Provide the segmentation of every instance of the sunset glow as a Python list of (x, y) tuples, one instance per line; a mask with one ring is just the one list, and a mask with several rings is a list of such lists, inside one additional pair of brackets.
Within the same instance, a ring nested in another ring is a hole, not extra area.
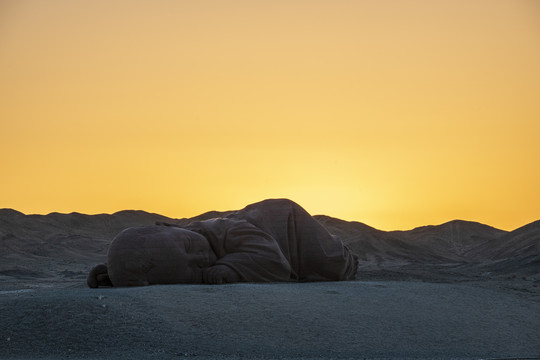
[(457, 219), (479, 221), (508, 231), (540, 218), (540, 2), (532, 0), (383, 1), (166, 1), (0, 0), (0, 205), (27, 213), (72, 212), (109, 213), (125, 209), (139, 209), (174, 217), (190, 217), (209, 210), (232, 210), (265, 198), (288, 197), (313, 213), (360, 221), (383, 230), (405, 229)]

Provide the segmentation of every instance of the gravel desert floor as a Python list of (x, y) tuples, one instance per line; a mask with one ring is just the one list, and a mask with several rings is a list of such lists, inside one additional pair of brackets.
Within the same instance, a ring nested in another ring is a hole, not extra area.
[(363, 281), (307, 283), (205, 285), (168, 285), (133, 288), (87, 289), (83, 282), (36, 282), (0, 283), (0, 359), (110, 359), (115, 358), (148, 359), (389, 359), (508, 359), (540, 357), (540, 304), (537, 284), (517, 280), (441, 283), (417, 281)]

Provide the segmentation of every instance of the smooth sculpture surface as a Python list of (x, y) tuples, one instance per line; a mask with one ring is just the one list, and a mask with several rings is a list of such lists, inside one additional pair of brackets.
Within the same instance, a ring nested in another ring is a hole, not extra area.
[(89, 287), (110, 286), (138, 286), (155, 284), (198, 283), (218, 284), (240, 282), (330, 281), (351, 280), (355, 279), (358, 263), (357, 259), (342, 242), (331, 234), (299, 205), (287, 199), (271, 199), (250, 205), (225, 217), (193, 222), (184, 227), (168, 224), (134, 227), (124, 230), (113, 239), (107, 255), (107, 264), (100, 264), (93, 268), (88, 277)]

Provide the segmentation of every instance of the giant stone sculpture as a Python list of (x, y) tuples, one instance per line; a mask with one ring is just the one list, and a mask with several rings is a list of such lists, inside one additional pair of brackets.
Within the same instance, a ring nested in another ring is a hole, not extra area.
[(107, 264), (100, 264), (93, 268), (88, 277), (89, 287), (112, 286), (138, 286), (155, 284), (198, 283), (218, 284), (240, 282), (329, 281), (355, 280), (358, 263), (357, 259), (339, 239), (331, 234), (299, 205), (287, 199), (271, 199), (250, 205), (225, 217), (191, 223), (184, 227), (168, 224), (134, 227), (124, 230), (113, 239), (107, 255)]

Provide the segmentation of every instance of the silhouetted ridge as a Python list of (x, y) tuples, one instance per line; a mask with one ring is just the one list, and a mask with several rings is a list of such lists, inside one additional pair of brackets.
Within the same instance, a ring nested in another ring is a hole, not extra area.
[(13, 209), (7, 208), (4, 208), (0, 209), (0, 217), (12, 217), (25, 216), (25, 214), (21, 212), (17, 211)]
[(389, 233), (400, 238), (409, 243), (417, 245), (423, 248), (429, 248), (440, 257), (455, 261), (462, 261), (469, 260), (467, 253), (476, 247), (489, 242), (505, 234), (507, 232), (480, 223), (460, 220), (455, 220), (438, 225), (434, 225), (419, 227), (409, 231), (394, 231)]
[(540, 255), (540, 220), (539, 220), (519, 228), (513, 231), (506, 233), (489, 243), (478, 247), (473, 251), (476, 253), (486, 254), (489, 259), (498, 260), (506, 258), (537, 256)]
[(363, 223), (356, 221), (347, 221), (332, 217), (325, 215), (315, 215), (314, 218), (320, 223), (325, 226), (332, 226), (338, 228), (353, 228), (357, 230), (364, 231), (375, 231), (379, 232), (380, 231)]
[[(400, 266), (407, 264), (422, 264), (426, 266), (431, 264), (476, 266), (483, 271), (504, 274), (511, 271), (528, 275), (540, 273), (540, 220), (508, 232), (475, 222), (456, 220), (439, 225), (422, 226), (408, 231), (381, 231), (360, 222), (343, 220), (323, 215), (315, 215), (316, 219), (333, 234), (337, 236), (359, 257), (362, 267), (371, 264), (380, 268)], [(78, 266), (84, 268), (104, 261), (108, 246), (115, 235), (127, 227), (154, 224), (158, 221), (181, 225), (197, 221), (226, 216), (232, 211), (210, 211), (191, 218), (175, 219), (139, 210), (125, 210), (110, 214), (87, 215), (75, 212), (68, 214), (54, 212), (47, 215), (27, 215), (12, 209), (0, 209), (0, 274), (21, 273), (25, 271), (38, 271), (31, 266), (37, 258), (45, 264), (49, 261), (70, 264), (70, 268)], [(50, 271), (55, 267), (44, 267), (42, 271)], [(26, 261), (13, 262), (17, 256)], [(78, 259), (75, 264), (72, 259)]]

